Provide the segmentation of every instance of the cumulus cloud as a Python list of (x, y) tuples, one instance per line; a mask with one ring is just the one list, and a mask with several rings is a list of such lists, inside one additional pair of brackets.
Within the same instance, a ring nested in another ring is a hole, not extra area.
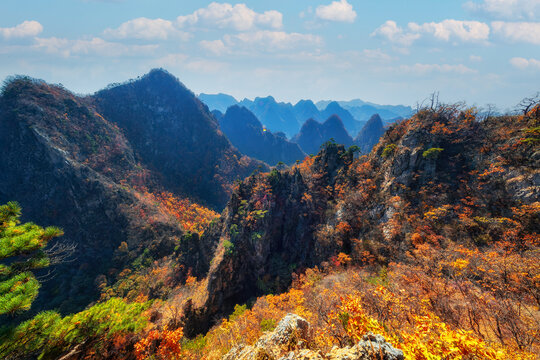
[(129, 45), (113, 42), (109, 42), (103, 39), (95, 37), (89, 40), (72, 40), (61, 38), (52, 37), (50, 38), (36, 38), (33, 47), (34, 49), (44, 51), (51, 54), (59, 55), (64, 57), (68, 57), (76, 55), (95, 55), (109, 57), (129, 56), (145, 54), (150, 54), (157, 49), (157, 45)]
[(473, 13), (485, 16), (489, 18), (497, 19), (516, 20), (534, 20), (540, 18), (540, 0), (484, 0), (480, 2), (476, 2), (470, 1), (464, 4), (465, 9), (466, 9)]
[(473, 42), (484, 41), (488, 39), (490, 31), (490, 29), (488, 25), (484, 23), (476, 21), (463, 21), (448, 19), (438, 23), (433, 22), (420, 25), (415, 23), (410, 23), (408, 26), (412, 32), (419, 33), (429, 34), (437, 39), (445, 41), (456, 40), (460, 40), (466, 42)]
[(531, 68), (533, 69), (540, 70), (540, 60), (539, 60), (532, 58), (528, 59), (520, 57), (515, 57), (511, 59), (510, 60), (510, 64), (515, 67), (522, 70)]
[(540, 22), (508, 22), (496, 21), (491, 24), (494, 34), (512, 42), (522, 42), (540, 45)]
[(228, 48), (227, 48), (222, 40), (213, 40), (211, 41), (205, 40), (199, 42), (200, 47), (216, 55), (220, 55), (228, 52)]
[(480, 42), (489, 40), (490, 28), (487, 24), (476, 21), (464, 21), (448, 19), (441, 22), (435, 23), (435, 22), (420, 24), (412, 22), (408, 24), (407, 28), (399, 27), (395, 22), (390, 20), (386, 22), (374, 31), (370, 36), (376, 36), (387, 39), (391, 42), (404, 46), (409, 46), (415, 41), (425, 36), (431, 37), (437, 40), (443, 41)]
[(280, 12), (273, 10), (266, 11), (263, 13), (258, 13), (248, 7), (244, 4), (240, 4), (232, 5), (228, 3), (217, 3), (213, 2), (206, 7), (197, 10), (191, 14), (177, 17), (177, 25), (182, 28), (192, 26), (224, 29), (228, 28), (238, 31), (245, 31), (253, 29), (256, 27), (264, 27), (274, 29), (280, 29), (283, 25), (282, 20), (283, 16)]
[(415, 40), (419, 39), (421, 35), (417, 33), (407, 32), (403, 28), (399, 27), (395, 21), (389, 20), (382, 25), (374, 31), (371, 35), (372, 36), (380, 37), (388, 40), (391, 42), (404, 46), (410, 46)]
[(36, 36), (43, 31), (43, 26), (39, 22), (35, 21), (24, 21), (23, 23), (19, 24), (14, 27), (4, 28), (0, 28), (0, 35), (6, 39), (17, 38), (31, 37)]
[(106, 36), (117, 39), (125, 39), (129, 38), (150, 40), (148, 39), (156, 39), (165, 40), (171, 37), (175, 37), (176, 36), (185, 39), (189, 38), (189, 34), (177, 30), (171, 21), (160, 19), (150, 19), (142, 17), (143, 18), (138, 18), (125, 22), (115, 29), (107, 29), (103, 32)]
[(322, 43), (322, 39), (318, 36), (310, 34), (292, 33), (287, 33), (282, 31), (278, 31), (260, 30), (262, 31), (248, 32), (231, 35), (224, 35), (224, 43), (229, 46), (257, 46), (269, 50), (284, 50), (304, 46), (318, 45)]
[(315, 13), (317, 18), (324, 20), (340, 22), (347, 22), (351, 23), (355, 21), (357, 15), (353, 8), (353, 6), (346, 1), (348, 0), (341, 0), (339, 1), (334, 1), (328, 5), (321, 5), (317, 7)]
[(403, 65), (398, 68), (400, 72), (412, 73), (420, 75), (423, 75), (431, 73), (446, 73), (465, 74), (476, 73), (476, 71), (462, 64), (455, 65), (445, 64), (425, 64), (417, 63), (411, 66), (409, 65)]

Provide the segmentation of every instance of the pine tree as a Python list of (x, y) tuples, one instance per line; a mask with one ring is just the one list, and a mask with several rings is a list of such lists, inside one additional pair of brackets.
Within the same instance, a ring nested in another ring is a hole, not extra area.
[(50, 261), (44, 249), (50, 240), (64, 234), (61, 229), (54, 227), (43, 228), (33, 223), (20, 224), (21, 208), (17, 202), (10, 202), (5, 205), (0, 206), (0, 315), (11, 314), (29, 309), (37, 295), (40, 285), (35, 276), (31, 271), (49, 266)]

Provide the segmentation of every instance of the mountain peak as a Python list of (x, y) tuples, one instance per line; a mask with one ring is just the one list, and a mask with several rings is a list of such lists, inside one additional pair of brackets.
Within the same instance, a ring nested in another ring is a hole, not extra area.
[(339, 116), (335, 114), (332, 114), (323, 124), (323, 125), (328, 126), (333, 126), (333, 127), (337, 126), (341, 128), (342, 127), (345, 131), (345, 128), (343, 122)]

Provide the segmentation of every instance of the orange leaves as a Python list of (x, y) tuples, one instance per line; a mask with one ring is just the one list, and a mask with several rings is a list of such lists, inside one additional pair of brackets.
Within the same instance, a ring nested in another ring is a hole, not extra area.
[(172, 193), (164, 192), (154, 194), (146, 191), (145, 195), (162, 205), (165, 211), (176, 218), (182, 225), (185, 230), (193, 233), (197, 233), (201, 234), (206, 226), (213, 220), (219, 217), (219, 214), (209, 209), (185, 199), (176, 198)]
[(135, 344), (135, 355), (138, 360), (156, 359), (157, 360), (169, 360), (184, 359), (184, 353), (181, 346), (181, 340), (183, 336), (183, 328), (179, 328), (175, 330), (168, 330), (166, 326), (161, 332), (157, 330), (153, 330), (148, 333), (147, 336)]

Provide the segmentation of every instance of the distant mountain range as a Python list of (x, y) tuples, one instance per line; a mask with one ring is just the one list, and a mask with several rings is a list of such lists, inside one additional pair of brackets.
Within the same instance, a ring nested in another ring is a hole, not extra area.
[(341, 119), (337, 115), (333, 115), (322, 123), (320, 123), (312, 118), (305, 122), (300, 131), (293, 139), (294, 142), (298, 143), (305, 152), (309, 154), (317, 154), (319, 151), (322, 144), (331, 139), (332, 139), (337, 143), (345, 145), (346, 147), (353, 145), (353, 140), (345, 128)]
[(258, 97), (253, 100), (245, 99), (239, 102), (232, 96), (225, 94), (200, 94), (198, 98), (207, 105), (210, 110), (218, 110), (224, 113), (228, 107), (237, 104), (245, 107), (255, 114), (262, 124), (268, 129), (274, 132), (284, 132), (290, 139), (297, 134), (306, 120), (313, 119), (322, 122), (334, 114), (340, 117), (347, 131), (354, 137), (358, 134), (362, 127), (373, 115), (378, 114), (386, 125), (399, 119), (409, 117), (414, 112), (410, 106), (396, 105), (381, 105), (363, 101), (359, 99), (348, 101), (334, 101), (326, 100), (315, 103), (310, 100), (301, 100), (294, 105), (290, 103), (276, 101), (272, 96), (264, 97)]
[(265, 162), (270, 165), (275, 165), (280, 162), (291, 164), (298, 160), (302, 160), (306, 155), (300, 148), (298, 144), (289, 141), (281, 134), (273, 134), (270, 130), (266, 130), (254, 114), (245, 107), (235, 105), (228, 108), (223, 116), (216, 114), (222, 131), (236, 148), (244, 154), (251, 157)]

